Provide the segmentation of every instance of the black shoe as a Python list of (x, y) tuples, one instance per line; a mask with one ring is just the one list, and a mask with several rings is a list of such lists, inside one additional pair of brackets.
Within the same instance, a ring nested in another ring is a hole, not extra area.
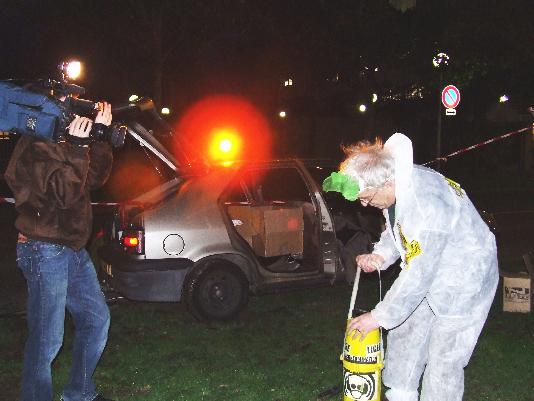
[(92, 400), (95, 401), (113, 401), (113, 400), (106, 398), (100, 394), (99, 394)]

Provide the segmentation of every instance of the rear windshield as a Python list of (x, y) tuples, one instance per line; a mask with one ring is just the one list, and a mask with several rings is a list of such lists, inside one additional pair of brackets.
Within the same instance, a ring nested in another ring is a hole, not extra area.
[(98, 198), (102, 200), (111, 201), (122, 201), (134, 199), (167, 182), (176, 178), (176, 174), (170, 167), (155, 156), (147, 149), (143, 147), (136, 141), (127, 134), (125, 146), (119, 149), (115, 149), (113, 154), (114, 160), (111, 175), (104, 187), (98, 193)]

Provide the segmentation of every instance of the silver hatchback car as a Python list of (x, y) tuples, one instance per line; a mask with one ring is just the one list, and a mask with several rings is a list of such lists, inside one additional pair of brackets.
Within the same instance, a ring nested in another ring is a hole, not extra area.
[[(116, 209), (107, 244), (100, 249), (99, 255), (115, 289), (130, 300), (173, 302), (184, 300), (193, 314), (202, 319), (227, 320), (235, 317), (247, 304), (249, 293), (258, 294), (292, 288), (322, 285), (345, 279), (346, 273), (354, 270), (354, 256), (368, 250), (371, 242), (380, 233), (381, 215), (371, 209), (365, 210), (355, 203), (349, 204), (335, 194), (323, 194), (320, 183), (336, 167), (333, 163), (292, 159), (266, 162), (242, 162), (211, 167), (206, 169), (179, 168), (173, 156), (139, 124), (129, 128), (131, 136), (158, 158), (159, 171), (166, 169), (172, 171), (154, 187)], [(262, 213), (258, 224), (251, 221), (250, 215)], [(259, 224), (264, 231), (259, 234), (252, 229)]]

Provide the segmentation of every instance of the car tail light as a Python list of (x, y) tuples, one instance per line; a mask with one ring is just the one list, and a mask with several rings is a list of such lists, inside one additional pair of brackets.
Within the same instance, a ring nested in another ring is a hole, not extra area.
[(137, 247), (139, 244), (139, 240), (137, 237), (133, 237), (127, 236), (123, 238), (123, 242), (125, 246), (130, 247)]
[(123, 231), (121, 239), (121, 242), (124, 247), (125, 251), (129, 253), (138, 254), (144, 254), (144, 230), (136, 230), (128, 229)]

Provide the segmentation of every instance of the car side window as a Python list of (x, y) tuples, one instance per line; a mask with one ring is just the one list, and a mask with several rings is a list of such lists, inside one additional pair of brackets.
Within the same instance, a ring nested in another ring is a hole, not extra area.
[(248, 198), (242, 180), (234, 180), (226, 190), (224, 196), (225, 202), (230, 203), (243, 203), (248, 202)]
[(257, 202), (264, 203), (298, 201), (310, 201), (310, 196), (309, 191), (302, 177), (296, 168), (283, 168), (261, 169), (250, 170), (244, 175), (243, 180)]
[(318, 165), (320, 164), (313, 164), (308, 167), (308, 171), (315, 181), (320, 188), (321, 188), (324, 180), (334, 171), (338, 171), (338, 166), (334, 164)]

